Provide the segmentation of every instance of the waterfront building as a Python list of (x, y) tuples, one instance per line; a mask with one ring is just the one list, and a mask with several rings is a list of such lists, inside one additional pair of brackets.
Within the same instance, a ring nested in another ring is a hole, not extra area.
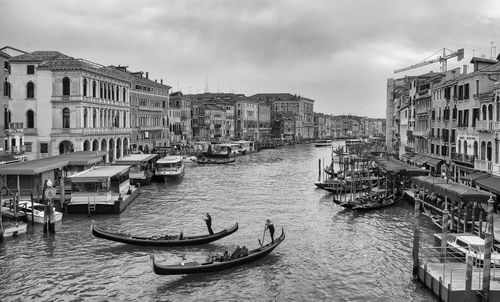
[(37, 51), (14, 57), (10, 60), (11, 73), (8, 78), (11, 85), (11, 98), (9, 102), (11, 122), (15, 126), (10, 129), (11, 133), (23, 133), (24, 141), (18, 143), (25, 146), (27, 158), (32, 159), (77, 151), (107, 151), (106, 161), (110, 162), (128, 153), (131, 135), (129, 94), (131, 83), (123, 73), (115, 69), (81, 59), (76, 59), (55, 51)]
[(363, 126), (364, 131), (363, 136), (368, 137), (380, 137), (385, 135), (385, 119), (370, 118), (366, 118), (362, 120)]
[[(271, 114), (273, 121), (278, 117), (286, 117), (288, 121), (290, 118), (290, 114), (277, 114), (280, 113), (290, 113), (295, 116), (294, 123), (295, 128), (294, 135), (294, 140), (298, 141), (314, 139), (314, 113), (313, 109), (314, 105), (314, 100), (303, 97), (299, 95), (294, 95), (287, 93), (261, 93), (250, 96), (249, 98), (260, 102), (265, 101), (271, 104)], [(282, 133), (283, 135), (288, 137), (290, 135)]]
[[(173, 132), (171, 129), (171, 136), (173, 141), (179, 141), (181, 145), (185, 145), (190, 143), (192, 139), (192, 102), (191, 98), (183, 95), (181, 91), (177, 91), (170, 94), (170, 109), (179, 110), (180, 119), (178, 122), (178, 126), (173, 127)], [(169, 121), (170, 124), (170, 118)]]
[(111, 66), (121, 72), (124, 77), (126, 77), (131, 84), (130, 93), (130, 121), (131, 139), (130, 144), (131, 150), (149, 152), (159, 146), (168, 146), (170, 142), (170, 130), (167, 120), (169, 105), (169, 94), (170, 86), (163, 84), (163, 80), (158, 81), (149, 79), (149, 73), (140, 71), (136, 72), (127, 71), (128, 66)]
[(207, 105), (205, 112), (206, 117), (206, 121), (208, 121), (208, 129), (209, 139), (216, 139), (221, 140), (225, 139), (226, 129), (225, 130), (226, 122), (226, 110), (224, 106), (214, 105)]
[(329, 134), (329, 130), (327, 126), (327, 120), (330, 121), (330, 117), (322, 113), (316, 113), (315, 111), (314, 116), (314, 129), (315, 127), (314, 135), (314, 139), (331, 139), (330, 135)]
[(204, 140), (209, 138), (210, 132), (210, 128), (209, 115), (207, 114), (208, 110), (208, 105), (203, 104), (193, 103), (192, 106), (192, 129), (193, 139), (200, 140)]
[(258, 121), (259, 115), (258, 106), (259, 102), (250, 99), (244, 96), (237, 96), (235, 104), (235, 120), (236, 130), (235, 128), (237, 138), (245, 139), (258, 140)]
[(272, 137), (271, 130), (271, 105), (265, 102), (258, 102), (258, 132), (257, 140), (260, 141), (270, 141)]
[(9, 131), (11, 119), (11, 112), (9, 109), (9, 101), (11, 98), (11, 84), (9, 78), (11, 70), (10, 64), (9, 62), (12, 57), (24, 54), (26, 54), (26, 52), (7, 46), (0, 49), (0, 67), (1, 65), (0, 74), (1, 74), (0, 89), (2, 92), (0, 96), (0, 107), (2, 111), (0, 115), (0, 142), (2, 142), (0, 149), (19, 156), (24, 152), (24, 146), (21, 144), (24, 138), (22, 131), (16, 131), (11, 134)]

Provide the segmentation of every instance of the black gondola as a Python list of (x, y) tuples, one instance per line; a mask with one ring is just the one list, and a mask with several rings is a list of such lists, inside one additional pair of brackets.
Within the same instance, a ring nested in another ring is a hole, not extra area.
[(98, 228), (93, 225), (91, 227), (93, 235), (100, 238), (123, 243), (141, 246), (174, 246), (197, 245), (206, 244), (218, 240), (231, 234), (238, 230), (238, 222), (232, 227), (211, 235), (184, 236), (181, 240), (177, 235), (173, 236), (169, 235), (163, 236), (150, 236), (146, 237), (134, 236), (127, 234), (111, 232)]
[(378, 198), (376, 199), (372, 198), (374, 197), (368, 198), (367, 198), (365, 202), (361, 202), (356, 204), (352, 207), (352, 210), (359, 211), (366, 211), (383, 208), (391, 206), (396, 204), (403, 200), (404, 196), (404, 194), (398, 194), (394, 195), (392, 194), (387, 198), (382, 197), (384, 196), (378, 196)]
[(170, 275), (191, 274), (213, 272), (231, 268), (258, 260), (272, 252), (285, 238), (285, 233), (282, 227), (282, 234), (273, 242), (253, 250), (249, 251), (247, 256), (237, 258), (220, 262), (216, 261), (203, 263), (193, 262), (188, 262), (183, 264), (167, 265), (157, 264), (154, 256), (152, 256), (154, 272), (159, 275)]

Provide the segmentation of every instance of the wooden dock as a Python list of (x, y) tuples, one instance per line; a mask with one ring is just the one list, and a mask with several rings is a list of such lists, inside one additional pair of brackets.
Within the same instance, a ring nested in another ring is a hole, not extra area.
[[(426, 262), (419, 265), (418, 279), (438, 297), (440, 301), (447, 301), (460, 302), (465, 301), (466, 271), (466, 264), (462, 262), (446, 262), (442, 263), (436, 262)], [(475, 267), (472, 273), (472, 301), (480, 302), (482, 298), (481, 294), (483, 278), (483, 269)], [(490, 301), (500, 301), (500, 268), (491, 269), (490, 290)]]

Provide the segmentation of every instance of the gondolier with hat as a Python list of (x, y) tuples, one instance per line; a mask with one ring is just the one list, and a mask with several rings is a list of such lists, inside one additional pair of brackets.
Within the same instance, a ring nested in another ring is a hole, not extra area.
[(266, 221), (264, 233), (266, 230), (270, 230), (269, 231), (271, 238), (272, 243), (274, 244), (274, 235), (275, 229), (273, 223), (269, 220), (271, 219), (267, 219)]
[(208, 231), (210, 235), (214, 235), (214, 233), (212, 229), (212, 220), (210, 215), (208, 214), (210, 213), (206, 213), (206, 218), (204, 219), (206, 223)]

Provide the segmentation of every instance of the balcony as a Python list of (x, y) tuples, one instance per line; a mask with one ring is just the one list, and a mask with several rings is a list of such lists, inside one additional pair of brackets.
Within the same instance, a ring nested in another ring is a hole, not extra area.
[(493, 164), (491, 161), (475, 159), (474, 164), (474, 169), (486, 172), (492, 172), (493, 168)]
[(491, 132), (500, 130), (500, 122), (488, 120), (476, 120), (476, 130), (480, 131)]
[(425, 137), (429, 137), (429, 130), (413, 130), (413, 136)]
[(456, 153), (452, 153), (451, 155), (451, 159), (458, 162), (465, 163), (470, 165), (474, 165), (475, 164), (474, 159), (475, 161), (476, 156), (472, 155), (460, 154)]
[(26, 147), (24, 146), (11, 146), (10, 149), (10, 153), (13, 154), (18, 154), (22, 153), (26, 151)]

